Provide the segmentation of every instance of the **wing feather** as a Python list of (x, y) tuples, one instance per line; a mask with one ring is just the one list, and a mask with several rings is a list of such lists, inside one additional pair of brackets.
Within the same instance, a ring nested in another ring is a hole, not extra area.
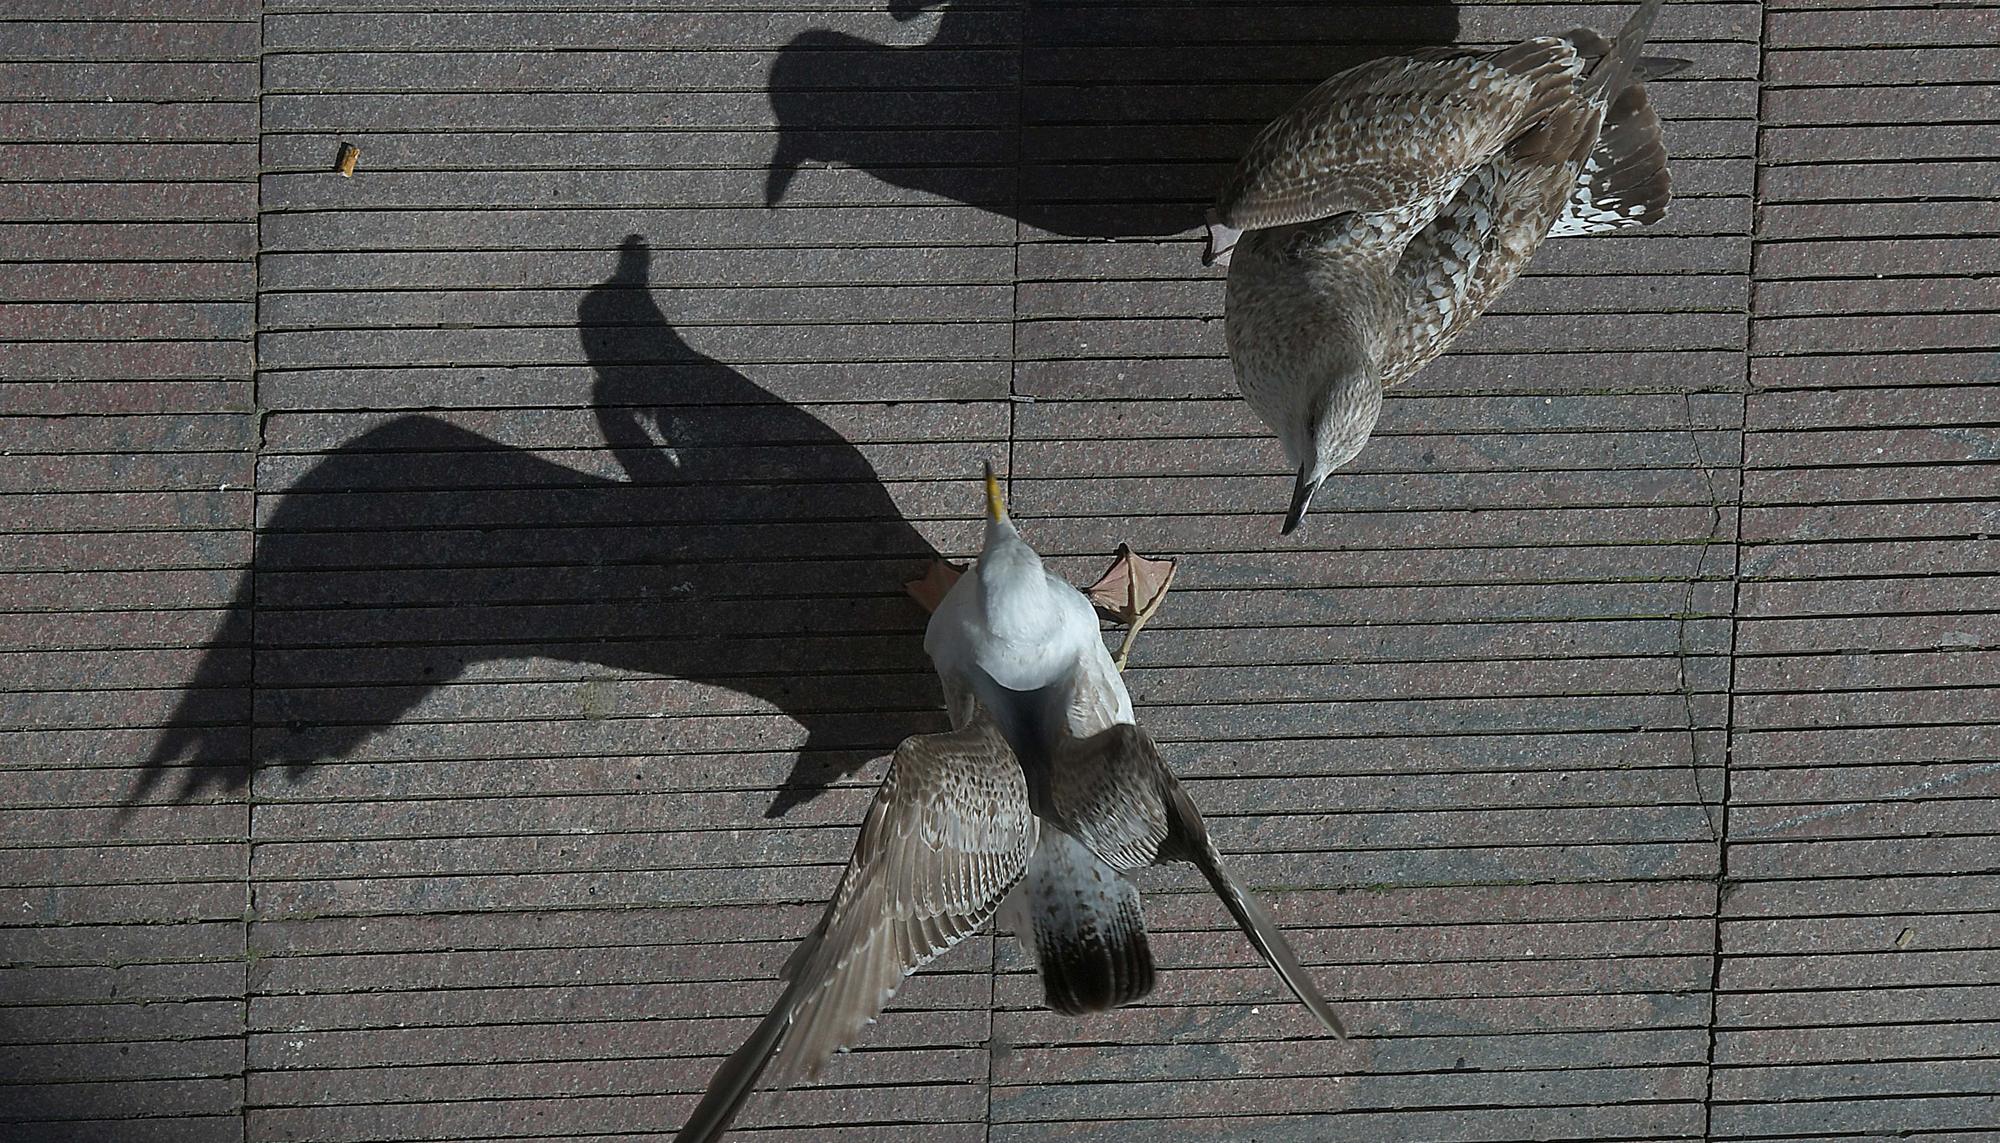
[(1218, 198), (1217, 216), (1230, 227), (1247, 230), (1299, 223), (1349, 212), (1398, 216), (1396, 230), (1418, 231), (1475, 168), (1490, 160), (1511, 137), (1535, 120), (1553, 98), (1569, 92), (1582, 64), (1571, 44), (1547, 37), (1488, 54), (1436, 52), (1385, 58), (1357, 66), (1331, 78), (1259, 134)]
[(1382, 356), (1387, 363), (1380, 380), (1385, 388), (1401, 383), (1441, 353), (1519, 277), (1561, 213), (1576, 178), (1576, 164), (1552, 163), (1541, 157), (1524, 157), (1508, 152), (1467, 179), (1453, 199), (1406, 247), (1394, 273), (1403, 310), (1388, 325), (1393, 340)]
[(1038, 823), (1029, 808), (1025, 776), (991, 719), (982, 717), (960, 731), (912, 737), (900, 745), (865, 819), (858, 843), (825, 916), (785, 966), (786, 991), (747, 1042), (723, 1064), (676, 1141), (684, 1143), (717, 1139), (727, 1127), (766, 1070), (777, 1087), (814, 1075), (833, 1053), (851, 1047), (865, 1026), (874, 1021), (908, 975), (985, 924), (1023, 872), (1038, 840)]
[(1334, 1035), (1345, 1040), (1348, 1034), (1337, 1013), (1319, 990), (1276, 923), (1254, 894), (1234, 878), (1208, 835), (1205, 823), (1189, 796), (1176, 781), (1166, 787), (1168, 809), (1189, 859), (1197, 866), (1253, 946), (1300, 1002)]

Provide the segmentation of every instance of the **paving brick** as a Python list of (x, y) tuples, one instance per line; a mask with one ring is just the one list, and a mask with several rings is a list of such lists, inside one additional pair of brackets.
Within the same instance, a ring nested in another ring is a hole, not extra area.
[[(1001, 285), (839, 286), (829, 285), (805, 288), (652, 290), (652, 300), (681, 328), (762, 317), (787, 324), (896, 321), (914, 324), (947, 321), (1007, 320), (1012, 291)], [(334, 322), (378, 328), (447, 327), (573, 326), (584, 291), (377, 291), (356, 295), (264, 294), (258, 317), (267, 330), (309, 329), (312, 324)]]
[[(144, 143), (119, 141), (84, 143), (30, 143), (12, 148), (15, 159), (0, 178), (9, 181), (48, 182), (102, 179), (111, 172), (128, 181), (212, 181), (240, 177), (255, 169), (256, 146), (248, 142)], [(39, 259), (75, 257), (76, 251), (48, 250), (45, 233), (28, 234), (10, 226), (0, 232), (11, 248), (36, 249), (32, 257)], [(29, 246), (39, 236), (42, 246)]]
[[(890, 245), (992, 245), (1010, 237), (991, 216), (967, 207), (937, 206), (920, 208), (828, 207), (808, 210), (712, 209), (565, 210), (550, 215), (519, 211), (461, 212), (415, 210), (341, 214), (326, 219), (303, 214), (274, 214), (263, 220), (263, 240), (270, 250), (288, 253), (390, 247), (426, 249), (537, 248), (568, 249), (587, 241), (634, 233), (667, 236), (695, 234), (703, 244), (732, 247)], [(35, 249), (30, 243), (58, 241), (51, 228), (17, 238), (0, 229), (0, 252), (23, 258), (13, 251)], [(154, 233), (148, 239), (164, 243), (174, 236)]]
[(1992, 185), (1996, 164), (1989, 160), (1943, 160), (1916, 160), (1899, 163), (1835, 163), (1769, 168), (1763, 190), (1765, 201), (1784, 202), (1906, 198), (1914, 194), (1931, 194), (1940, 197), (1975, 197), (1983, 186)]
[[(628, 123), (646, 123), (644, 96), (631, 97), (633, 114), (624, 119), (602, 113), (616, 95), (538, 95), (517, 99), (489, 94), (453, 116), (465, 120), (466, 130), (443, 135), (423, 131), (433, 120), (416, 109), (407, 128), (397, 129), (391, 121), (405, 99), (384, 97), (360, 105), (376, 118), (341, 125), (369, 135), (370, 171), (412, 171), (629, 169), (636, 170), (718, 166), (762, 168), (768, 161), (775, 143), (768, 129), (680, 131), (619, 130)], [(974, 166), (1002, 164), (1012, 153), (1012, 132), (996, 124), (987, 127), (911, 129), (848, 129), (837, 133), (844, 158), (894, 169), (914, 169), (944, 152)], [(322, 123), (331, 108), (320, 98), (272, 95), (265, 146), (266, 170), (325, 173), (331, 161)]]
[(1880, 952), (1905, 949), (1988, 948), (1998, 919), (1991, 913), (1904, 915), (1905, 916), (1762, 919), (1727, 922), (1722, 928), (1723, 945), (1731, 952), (1750, 955), (1766, 952)]
[(247, 22), (120, 21), (22, 21), (10, 23), (8, 55), (33, 60), (84, 59), (94, 61), (129, 59), (236, 59), (254, 53), (257, 39), (254, 27)]
[[(192, 144), (224, 139), (250, 140), (258, 133), (258, 106), (249, 100), (255, 89), (244, 92), (244, 102), (164, 102), (142, 105), (114, 102), (106, 104), (69, 105), (54, 114), (47, 104), (17, 103), (0, 104), (0, 129), (22, 143), (101, 140), (164, 143), (180, 140)], [(55, 70), (43, 65), (13, 65), (10, 69), (10, 79), (22, 72), (40, 74), (53, 83), (62, 78), (84, 78), (101, 81), (110, 69), (103, 65)], [(174, 65), (171, 69), (163, 67), (143, 76), (142, 88), (154, 98), (167, 99), (168, 76), (186, 77), (186, 65)], [(55, 97), (55, 91), (45, 89), (44, 94)], [(0, 92), (9, 88), (0, 80)], [(131, 65), (128, 72), (146, 65)]]
[[(563, 1062), (461, 1066), (405, 1066), (383, 1069), (344, 1069), (329, 1072), (296, 1070), (252, 1074), (246, 1092), (252, 1101), (264, 1107), (298, 1107), (519, 1098), (575, 1098), (653, 1095), (666, 1091), (696, 1091), (706, 1079), (706, 1060), (662, 1068), (658, 1062), (580, 1060)], [(844, 1057), (825, 1077), (842, 1085), (984, 1084), (986, 1072), (983, 1052), (961, 1050), (860, 1052)]]
[(1991, 950), (1912, 951), (1893, 950), (1856, 954), (1745, 958), (1728, 967), (1719, 986), (1737, 992), (1797, 987), (1802, 981), (1825, 987), (1938, 985), (1945, 986), (1983, 983), (1997, 954)]
[[(10, 381), (0, 388), (6, 416), (53, 416), (86, 410), (111, 416), (141, 413), (174, 413), (189, 417), (217, 411), (248, 411), (252, 384), (246, 379), (152, 380), (134, 386), (128, 380)], [(44, 421), (43, 428), (52, 430), (58, 426)], [(0, 426), (8, 426), (8, 421), (0, 420)]]
[(31, 381), (68, 381), (113, 380), (136, 382), (199, 380), (242, 377), (250, 373), (251, 347), (248, 342), (155, 340), (151, 341), (71, 341), (56, 343), (12, 342), (0, 347), (0, 368), (5, 368), (9, 377)]
[[(1997, 1026), (1993, 1024), (1968, 1021), (1934, 1025), (1919, 1024), (1783, 1029), (1729, 1030), (1718, 1034), (1716, 1063), (1722, 1067), (1753, 1065), (1773, 1058), (1824, 1061), (1903, 1059), (1929, 1060), (1939, 1054), (1968, 1060), (1995, 1054)], [(1718, 1070), (1718, 1080), (1730, 1073)]]
[(1849, 1134), (1888, 1131), (1916, 1131), (2000, 1124), (2000, 1098), (1987, 1093), (1963, 1096), (1852, 1099), (1830, 1104), (1800, 1103), (1716, 1104), (1711, 1123), (1718, 1135), (1730, 1137), (1784, 1133), (1836, 1131)]
[(2000, 288), (1985, 282), (1944, 279), (1898, 279), (1865, 281), (1771, 283), (1759, 289), (1758, 304), (1760, 314), (1776, 317), (1841, 314), (1901, 314), (1988, 309), (2000, 302)]
[[(695, 1020), (725, 1015), (761, 1016), (775, 997), (777, 982), (741, 980), (463, 989), (255, 996), (250, 1007), (250, 1028), (264, 1033), (392, 1027), (444, 1027), (498, 1023), (564, 1024), (579, 1021), (633, 1018)], [(984, 1005), (991, 979), (978, 962), (964, 961), (955, 973), (945, 963), (909, 979), (882, 1021), (889, 1026), (900, 1011), (962, 1010), (970, 999)]]
[[(347, 50), (491, 49), (498, 40), (512, 48), (665, 47), (713, 51), (777, 47), (801, 32), (878, 30), (883, 23), (875, 13), (794, 10), (761, 14), (691, 11), (665, 21), (648, 12), (515, 12), (498, 21), (476, 13), (430, 13), (417, 20), (405, 14), (356, 12), (276, 14), (267, 19), (265, 50), (277, 52), (309, 51), (335, 41)], [(1018, 15), (1004, 11), (955, 12), (948, 25), (954, 46), (1006, 45), (1018, 37)]]
[(1989, 376), (1994, 368), (1990, 354), (1975, 353), (1923, 353), (1893, 359), (1888, 355), (1844, 355), (1836, 357), (1761, 358), (1752, 363), (1752, 382), (1761, 388), (1813, 387), (1820, 388), (1847, 386), (1877, 387), (1892, 377), (1897, 384), (1963, 384)]
[(1979, 760), (1988, 745), (1988, 731), (1980, 724), (1955, 726), (1894, 728), (1870, 727), (1844, 727), (1837, 731), (1787, 728), (1782, 732), (1747, 732), (1741, 736), (1746, 764), (1777, 767), (1834, 763), (1845, 764), (1875, 759), (1878, 751), (1893, 750), (1899, 758), (1938, 762)]
[[(1947, 497), (1967, 500), (1990, 499), (1995, 479), (1983, 464), (1949, 463), (1965, 459), (1964, 434), (1947, 429), (1931, 430), (1896, 430), (1879, 433), (1845, 434), (1861, 443), (1860, 456), (1877, 463), (1866, 468), (1830, 469), (1801, 468), (1748, 474), (1746, 486), (1757, 485), (1756, 498), (1772, 504), (1808, 503), (1816, 499), (1807, 489), (1816, 476), (1820, 497), (1851, 501), (1908, 501)], [(1814, 434), (1802, 434), (1790, 441), (1768, 437), (1759, 440), (1760, 446), (1792, 444), (1795, 455), (1809, 452)], [(1921, 564), (1928, 570), (1942, 570), (1933, 561), (1939, 557), (1977, 554), (1976, 546), (1962, 553), (1935, 549)], [(1760, 449), (1767, 459), (1778, 449)]]
[[(1371, 1136), (1392, 1137), (1396, 1134), (1458, 1143), (1519, 1138), (1629, 1138), (1668, 1139), (1701, 1137), (1701, 1107), (1691, 1103), (1683, 1106), (1665, 1105), (1584, 1108), (1554, 1107), (1484, 1111), (1475, 1119), (1455, 1110), (1333, 1114), (1336, 1108), (1324, 1107), (1321, 1114), (1289, 1113), (1251, 1117), (1177, 1116), (1169, 1120), (1088, 1123), (1058, 1121), (1017, 1124), (995, 1129), (991, 1138), (1006, 1143), (1042, 1143), (1046, 1141), (1108, 1141), (1130, 1137), (1134, 1131), (1177, 1141), (1234, 1139), (1251, 1130), (1257, 1139), (1283, 1143), (1301, 1143), (1345, 1131), (1368, 1132)], [(1214, 1103), (1202, 1109), (1213, 1112)]]
[[(641, 1130), (664, 1133), (675, 1128), (691, 1109), (693, 1097), (658, 1095), (364, 1105), (325, 1111), (314, 1109), (254, 1109), (246, 1117), (247, 1129), (257, 1137), (307, 1135), (333, 1143), (355, 1143), (376, 1138), (463, 1140), (517, 1133), (523, 1124), (554, 1138), (577, 1138), (593, 1134)], [(967, 1143), (978, 1136), (972, 1130), (952, 1135), (954, 1127), (979, 1116), (976, 1087), (960, 1086), (804, 1090), (788, 1100), (753, 1102), (739, 1120), (744, 1128), (793, 1125), (924, 1124), (920, 1132), (888, 1132), (886, 1139), (921, 1137)], [(793, 1138), (842, 1138), (814, 1125), (813, 1132)]]
[(1830, 239), (1822, 241), (1772, 243), (1759, 249), (1772, 278), (1846, 277), (1867, 278), (1877, 275), (1905, 275), (1977, 273), (2000, 263), (2000, 242), (1976, 237), (1957, 239), (1907, 238)]
[(252, 228), (237, 221), (218, 223), (10, 223), (0, 227), (0, 255), (12, 260), (37, 260), (51, 257), (126, 260), (179, 260), (198, 250), (206, 258), (241, 260), (251, 256), (256, 238)]
[(1777, 241), (1844, 235), (1881, 236), (1969, 235), (1988, 236), (2000, 227), (2000, 215), (1989, 202), (1934, 202), (1930, 203), (1769, 204), (1759, 212), (1762, 235)]
[(1809, 507), (1745, 508), (1742, 517), (1742, 536), (1746, 542), (1819, 540), (1824, 541), (1891, 539), (1907, 537), (1976, 538), (1990, 533), (1993, 506), (1979, 502), (1919, 504), (1881, 505), (1861, 504), (1814, 508)]
[(110, 1118), (116, 1120), (169, 1119), (200, 1122), (200, 1117), (219, 1117), (236, 1112), (242, 1106), (242, 1086), (237, 1079), (181, 1079), (164, 1081), (128, 1080), (105, 1083), (86, 1081), (0, 1090), (7, 1100), (7, 1119), (0, 1122), (20, 1121)]
[(1774, 87), (1796, 85), (1867, 85), (1922, 82), (1959, 82), (1992, 76), (2000, 66), (2000, 53), (1989, 47), (1966, 45), (1947, 52), (1886, 48), (1849, 48), (1827, 49), (1793, 48), (1779, 42), (1767, 47), (1767, 82)]
[(1951, 837), (1899, 842), (1878, 840), (1844, 841), (1779, 842), (1761, 845), (1744, 844), (1731, 850), (1731, 874), (1745, 878), (1878, 877), (1925, 874), (1935, 871), (1955, 872), (1990, 867), (1997, 848), (1990, 837)]
[[(12, 1084), (58, 1085), (74, 1081), (79, 1076), (91, 1076), (94, 1083), (107, 1085), (166, 1078), (199, 1079), (235, 1077), (241, 1075), (243, 1060), (240, 1042), (233, 1039), (61, 1045), (37, 1045), (32, 1048), (3, 1048), (0, 1052)], [(91, 1089), (71, 1089), (86, 1102), (100, 1091)], [(102, 1115), (104, 1111), (99, 1104), (89, 1114)]]
[[(1063, 1122), (1100, 1122), (1175, 1115), (1202, 1104), (1228, 1106), (1253, 1115), (1307, 1114), (1333, 1105), (1344, 1112), (1503, 1102), (1500, 1092), (1523, 1083), (1523, 1076), (1503, 1073), (1447, 1073), (1443, 1075), (1396, 1077), (1369, 1075), (1287, 1080), (1223, 1079), (1205, 1081), (1193, 1092), (1185, 1079), (1150, 1082), (1125, 1079), (1099, 1084), (1079, 1083), (996, 1090), (992, 1108), (995, 1123), (1050, 1121)], [(1561, 1105), (1689, 1100), (1692, 1096), (1699, 1070), (1682, 1068), (1540, 1075), (1532, 1081), (1546, 1103)]]
[[(1476, 1035), (1373, 1039), (1362, 1051), (1371, 1078), (1427, 1070), (1421, 1062), (1442, 1055), (1467, 1059), (1469, 1068), (1526, 1079), (1524, 1070), (1544, 1066), (1609, 1067), (1657, 1062), (1691, 1063), (1703, 1056), (1687, 1032), (1668, 1030), (1629, 1030), (1586, 1033), (1547, 1032), (1512, 1035)], [(996, 1079), (1010, 1084), (1031, 1085), (1041, 1075), (1064, 1075), (1073, 1081), (1192, 1080), (1315, 1075), (1323, 1065), (1316, 1050), (1303, 1053), (1297, 1043), (1250, 1042), (1198, 1044), (1126, 1044), (1113, 1054), (1094, 1046), (1017, 1047), (996, 1059)], [(1026, 1087), (1014, 1089), (1017, 1096), (1031, 1093)]]
[(150, 219), (165, 222), (183, 222), (216, 219), (236, 220), (254, 210), (255, 188), (240, 183), (170, 184), (141, 182), (86, 185), (0, 183), (0, 206), (10, 217), (24, 221), (70, 222), (75, 221), (121, 222)]
[[(77, 847), (9, 848), (0, 860), (6, 882), (21, 888), (96, 884), (113, 885), (192, 881), (220, 882), (241, 875), (243, 856), (240, 847), (229, 844), (184, 844), (146, 845), (137, 843), (110, 851)], [(128, 773), (113, 771), (116, 789), (100, 800), (114, 803), (129, 795), (132, 781)]]
[(207, 1117), (98, 1120), (70, 1120), (9, 1123), (8, 1128), (13, 1138), (52, 1143), (121, 1143), (127, 1139), (137, 1143), (230, 1143), (243, 1137), (240, 1113)]
[(1894, 11), (1791, 11), (1771, 14), (1766, 31), (1772, 43), (1788, 47), (1870, 47), (1903, 46), (1941, 48), (1985, 45), (1983, 13), (1974, 9), (1940, 13), (1940, 18), (1915, 27), (1897, 18)]
[(1984, 121), (1993, 113), (1995, 96), (1990, 86), (1933, 82), (1916, 87), (1856, 86), (1814, 88), (1776, 88), (1766, 95), (1761, 113), (1790, 127), (1824, 124), (1843, 126), (1916, 123), (1937, 124), (1959, 121)]

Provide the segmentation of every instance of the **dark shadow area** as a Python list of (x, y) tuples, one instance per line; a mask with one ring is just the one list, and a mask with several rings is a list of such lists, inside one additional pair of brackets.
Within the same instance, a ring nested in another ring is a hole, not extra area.
[(894, 46), (827, 29), (800, 34), (782, 50), (770, 73), (769, 92), (780, 134), (767, 179), (767, 206), (784, 202), (801, 167), (832, 162), (864, 169), (887, 182), (992, 210), (1053, 234), (1081, 237), (1167, 236), (1196, 227), (1223, 179), (1255, 132), (1322, 80), (1365, 59), (1456, 41), (1459, 28), (1454, 6), (1446, 2), (1262, 4), (1231, 0), (1163, 0), (1118, 4), (1026, 0), (1019, 6), (891, 0), (890, 13), (902, 22), (936, 20), (935, 35), (915, 46)]
[[(284, 764), (296, 779), (314, 762), (342, 757), (478, 662), (544, 658), (719, 685), (770, 703), (805, 727), (808, 740), (769, 815), (778, 816), (913, 732), (943, 725), (921, 644), (922, 612), (900, 592), (935, 553), (899, 512), (867, 459), (834, 429), (683, 342), (648, 292), (649, 247), (635, 235), (622, 244), (614, 274), (585, 294), (578, 316), (583, 349), (597, 376), (593, 401), (603, 433), (629, 480), (591, 476), (429, 416), (403, 415), (339, 447), (295, 481), (260, 528), (254, 566), (152, 754), (135, 802), (169, 782), (183, 799), (208, 788), (242, 788), (258, 766)], [(536, 715), (482, 702), (460, 734), (491, 735), (486, 755), (533, 754), (555, 723), (478, 723)], [(785, 749), (754, 728), (705, 732), (703, 753)], [(680, 754), (671, 729), (652, 722), (656, 755)], [(644, 720), (649, 712), (618, 709), (603, 716)], [(590, 754), (555, 742), (547, 753)]]

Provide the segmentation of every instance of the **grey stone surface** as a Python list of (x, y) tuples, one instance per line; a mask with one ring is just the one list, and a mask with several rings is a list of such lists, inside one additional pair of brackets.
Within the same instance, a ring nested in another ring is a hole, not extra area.
[[(947, 3), (933, 9), (514, 0), (15, 0), (0, 25), (0, 527), (0, 771), (0, 1137), (75, 1140), (464, 1140), (664, 1137), (773, 994), (776, 971), (835, 880), (889, 745), (942, 722), (902, 579), (978, 543), (977, 464), (995, 461), (1025, 529), (1065, 575), (1094, 578), (1118, 542), (1183, 559), (1176, 589), (1134, 656), (1134, 698), (1231, 852), (1363, 1035), (1323, 1041), (1184, 869), (1148, 879), (1162, 985), (1144, 1004), (1083, 1023), (1049, 1014), (1017, 942), (982, 936), (918, 976), (824, 1083), (750, 1105), (744, 1135), (760, 1140), (1523, 1140), (1983, 1138), (2000, 1129), (1996, 675), (1995, 276), (1992, 7), (1674, 1), (1656, 42), (1693, 66), (1656, 84), (1680, 198), (1660, 228), (1551, 245), (1497, 311), (1388, 404), (1380, 433), (1297, 537), (1279, 539), (1283, 458), (1235, 397), (1222, 343), (1220, 276), (1197, 265), (1199, 208), (1255, 128), (1333, 68), (1380, 52), (1617, 24), (1625, 4)], [(330, 170), (341, 140), (362, 151), (351, 180)]]

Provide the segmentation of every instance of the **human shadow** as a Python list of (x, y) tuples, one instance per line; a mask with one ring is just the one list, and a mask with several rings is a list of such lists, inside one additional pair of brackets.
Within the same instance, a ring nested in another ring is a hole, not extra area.
[[(343, 757), (444, 684), (491, 660), (556, 660), (718, 685), (770, 704), (806, 728), (806, 741), (767, 816), (779, 816), (914, 731), (939, 728), (936, 692), (919, 644), (923, 615), (899, 590), (935, 552), (900, 513), (866, 458), (830, 426), (686, 344), (650, 295), (648, 244), (634, 235), (623, 241), (612, 276), (588, 291), (579, 306), (579, 336), (596, 378), (593, 402), (604, 437), (628, 479), (610, 479), (563, 466), (428, 415), (400, 416), (339, 447), (294, 481), (260, 531), (253, 564), (150, 756), (133, 804), (172, 781), (183, 800), (205, 789), (244, 787), (257, 767), (282, 763), (296, 780), (315, 762)], [(717, 750), (769, 748), (754, 732)]]
[(1324, 78), (1365, 59), (1456, 41), (1459, 28), (1455, 7), (1441, 0), (1365, 4), (1341, 0), (1309, 5), (1254, 5), (1235, 0), (1195, 0), (1133, 5), (1026, 0), (1018, 7), (893, 0), (888, 11), (899, 21), (936, 20), (929, 41), (902, 47), (824, 28), (797, 35), (779, 52), (767, 84), (779, 135), (767, 176), (767, 206), (791, 197), (801, 168), (830, 161), (861, 168), (892, 184), (992, 210), (1050, 234), (1077, 237), (1161, 236), (1191, 230), (1255, 132)]

